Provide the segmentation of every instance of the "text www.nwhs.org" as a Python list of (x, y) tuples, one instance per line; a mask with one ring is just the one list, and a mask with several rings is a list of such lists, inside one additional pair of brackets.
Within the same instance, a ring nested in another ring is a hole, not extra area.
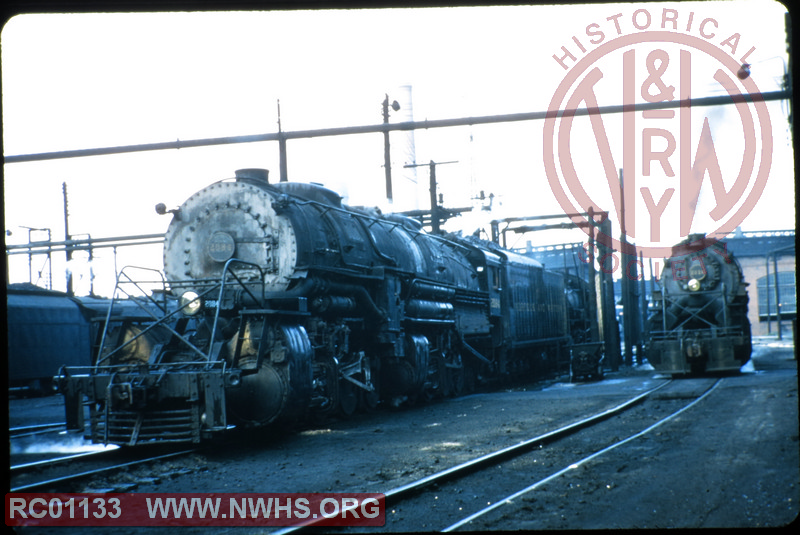
[(359, 493), (275, 493), (269, 494), (237, 493), (147, 493), (107, 494), (95, 493), (77, 494), (55, 493), (8, 493), (6, 497), (6, 526), (227, 526), (383, 526), (385, 522), (385, 498), (383, 494)]
[(222, 498), (163, 498), (146, 499), (149, 518), (192, 518), (196, 513), (198, 518), (253, 518), (299, 520), (322, 517), (330, 519), (339, 518), (343, 520), (349, 516), (353, 519), (375, 519), (381, 514), (381, 505), (377, 499), (368, 498), (360, 502), (357, 498), (325, 498), (317, 502), (313, 512), (311, 502), (306, 498), (286, 498), (284, 502), (278, 498), (229, 498), (228, 512), (220, 512)]

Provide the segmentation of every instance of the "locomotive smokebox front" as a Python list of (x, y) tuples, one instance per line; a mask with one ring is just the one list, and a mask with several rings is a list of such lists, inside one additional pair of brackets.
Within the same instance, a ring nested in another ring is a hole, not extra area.
[[(274, 193), (270, 191), (264, 170), (238, 170), (236, 181), (221, 181), (199, 191), (184, 202), (170, 224), (165, 236), (164, 255), (164, 270), (168, 279), (175, 281), (220, 279), (226, 262), (233, 258), (262, 267), (265, 291), (281, 291), (286, 289), (294, 272), (297, 256), (297, 246), (294, 230), (288, 218), (278, 214), (273, 207)], [(257, 268), (238, 265), (235, 269), (237, 276), (246, 281), (261, 282), (262, 275)], [(260, 177), (255, 171), (264, 171)]]

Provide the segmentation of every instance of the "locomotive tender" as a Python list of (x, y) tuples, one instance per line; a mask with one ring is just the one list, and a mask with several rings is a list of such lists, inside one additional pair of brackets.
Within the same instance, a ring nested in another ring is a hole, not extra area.
[(722, 243), (708, 239), (702, 234), (693, 234), (673, 247), (670, 258), (666, 259), (661, 278), (661, 290), (653, 293), (652, 314), (649, 320), (649, 341), (647, 345), (647, 359), (658, 371), (675, 375), (691, 373), (737, 371), (749, 360), (752, 351), (751, 328), (747, 315), (748, 295), (740, 264)]
[[(571, 339), (564, 276), (544, 269), (537, 261), (474, 238), (425, 234), (417, 221), (398, 215), (382, 215), (375, 209), (344, 207), (338, 194), (315, 184), (269, 183), (266, 170), (248, 169), (196, 192), (175, 211), (164, 238), (164, 287), (177, 301), (177, 310), (158, 318), (140, 313), (107, 325), (92, 368), (68, 368), (57, 378), (66, 401), (68, 428), (83, 429), (83, 402), (89, 405), (92, 441), (131, 445), (150, 442), (197, 442), (231, 426), (289, 425), (316, 413), (351, 414), (358, 408), (464, 393), (479, 380), (542, 371), (565, 371), (569, 365)], [(590, 354), (600, 355), (597, 342)]]

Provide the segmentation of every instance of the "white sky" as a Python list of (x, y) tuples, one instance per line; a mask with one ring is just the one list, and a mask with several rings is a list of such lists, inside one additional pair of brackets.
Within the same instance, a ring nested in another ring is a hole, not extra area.
[[(577, 52), (571, 36), (578, 34), (587, 46), (586, 26), (596, 22), (611, 39), (615, 27), (607, 18), (619, 13), (622, 33), (636, 33), (630, 15), (641, 7), (658, 18), (664, 8), (677, 10), (681, 26), (696, 21), (688, 34), (698, 36), (699, 21), (712, 16), (718, 24), (713, 45), (738, 32), (741, 37), (737, 58), (754, 45), (752, 77), (762, 92), (778, 90), (785, 60), (784, 6), (767, 0), (690, 3), (597, 4), (593, 5), (226, 13), (23, 15), (10, 20), (1, 33), (4, 155), (276, 132), (278, 99), (284, 131), (380, 123), (384, 93), (404, 106), (391, 121), (409, 120), (410, 106), (403, 86), (412, 86), (414, 120), (452, 118), (545, 110), (566, 73), (551, 57), (567, 45)], [(68, 183), (71, 233), (103, 237), (164, 232), (169, 220), (152, 209), (160, 201), (174, 208), (199, 189), (244, 167), (267, 167), (278, 181), (278, 144), (267, 142), (4, 165), (4, 210), (8, 244), (27, 242), (25, 226), (52, 229), (54, 241), (64, 239), (62, 182)], [(459, 161), (436, 169), (446, 206), (465, 206), (480, 189), (497, 196), (499, 208), (491, 217), (562, 213), (545, 176), (542, 149), (543, 121), (415, 131), (416, 161)], [(320, 182), (344, 195), (348, 204), (379, 205), (385, 210), (427, 208), (427, 168), (417, 169), (419, 188), (411, 185), (406, 133), (391, 134), (395, 203), (390, 208), (385, 201), (382, 134), (288, 141), (289, 180)], [(795, 226), (793, 161), (784, 103), (769, 106), (774, 138), (773, 169), (761, 201), (742, 224), (744, 230), (791, 229)], [(736, 113), (732, 107), (702, 112), (713, 123), (717, 153), (723, 165), (737, 165)], [(97, 250), (95, 291), (108, 292), (113, 279), (112, 252)], [(118, 266), (132, 263), (160, 268), (160, 249), (144, 251), (119, 250)], [(28, 280), (27, 257), (10, 258), (10, 282)], [(583, 240), (583, 234), (525, 236), (539, 243)], [(54, 288), (63, 289), (63, 261), (54, 258)], [(719, 89), (700, 83), (693, 97), (719, 94)], [(620, 104), (617, 94), (601, 96), (601, 104)], [(704, 188), (699, 205), (706, 206), (713, 197)], [(476, 222), (464, 217), (465, 230), (472, 231)], [(586, 165), (598, 165), (587, 151)], [(617, 135), (612, 151), (621, 154)]]

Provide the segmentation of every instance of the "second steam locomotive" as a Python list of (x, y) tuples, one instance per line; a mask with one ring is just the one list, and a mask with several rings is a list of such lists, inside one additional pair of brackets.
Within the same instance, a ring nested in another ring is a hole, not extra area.
[[(425, 233), (416, 221), (397, 215), (381, 215), (377, 210), (346, 207), (336, 193), (317, 185), (283, 182), (270, 185), (265, 170), (240, 170), (235, 179), (223, 180), (200, 190), (174, 211), (165, 237), (163, 293), (162, 314), (138, 313), (106, 324), (91, 368), (66, 368), (58, 379), (66, 400), (68, 428), (84, 428), (83, 405), (88, 403), (92, 441), (130, 445), (152, 442), (197, 442), (229, 427), (290, 424), (316, 413), (351, 414), (360, 406), (390, 405), (465, 392), (481, 380), (541, 371), (567, 371), (570, 360), (572, 315), (564, 275), (544, 269), (539, 262), (478, 239)], [(582, 352), (595, 355), (598, 373), (601, 342), (583, 343)], [(127, 280), (123, 270), (118, 288)]]
[(661, 278), (662, 291), (654, 292), (652, 314), (649, 321), (648, 361), (659, 371), (676, 375), (691, 373), (738, 371), (749, 359), (752, 351), (751, 328), (747, 315), (748, 296), (741, 268), (734, 256), (719, 242), (710, 240), (701, 234), (691, 234), (685, 240), (674, 246), (670, 258), (666, 259)]

